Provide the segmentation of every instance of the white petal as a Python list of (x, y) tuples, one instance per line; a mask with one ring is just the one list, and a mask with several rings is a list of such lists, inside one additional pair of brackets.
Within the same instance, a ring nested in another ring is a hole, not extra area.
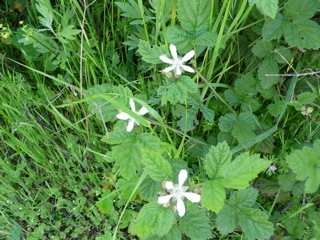
[(130, 100), (131, 101), (129, 101), (131, 109), (133, 112), (136, 112), (135, 107), (134, 101), (131, 97)]
[(158, 203), (160, 204), (164, 204), (169, 202), (172, 197), (172, 195), (165, 195), (167, 196), (162, 196), (158, 198)]
[(180, 217), (184, 216), (185, 212), (185, 206), (183, 201), (181, 201), (183, 200), (179, 198), (177, 202), (177, 210)]
[(189, 201), (194, 202), (200, 202), (201, 198), (202, 197), (198, 194), (189, 192), (184, 192), (183, 194)]
[(180, 187), (182, 187), (182, 186), (187, 178), (187, 172), (184, 168), (183, 170), (181, 170), (178, 176), (178, 182)]
[(131, 118), (128, 123), (127, 128), (127, 132), (131, 132), (134, 126), (135, 120), (132, 118)]
[(171, 54), (174, 59), (177, 59), (178, 58), (176, 46), (172, 44), (170, 44), (170, 48), (169, 46)]
[(175, 71), (175, 75), (180, 76), (182, 72), (181, 71), (180, 67), (176, 67)]
[(171, 190), (169, 189), (174, 189), (174, 186), (172, 182), (170, 181), (168, 181), (165, 183), (166, 189)]
[(162, 71), (166, 73), (176, 68), (174, 67), (176, 66), (172, 66), (168, 67), (162, 70)]
[(158, 58), (160, 58), (160, 60), (166, 63), (171, 64), (174, 62), (165, 55), (162, 55)]
[(122, 112), (116, 115), (116, 116), (118, 119), (125, 120), (129, 119), (131, 116), (128, 114), (124, 112)]
[(194, 50), (193, 50), (189, 52), (182, 58), (182, 61), (185, 62), (191, 59), (195, 54)]
[(138, 115), (143, 115), (149, 112), (148, 111), (144, 106), (143, 106), (138, 113)]
[(186, 65), (181, 65), (182, 68), (186, 71), (191, 73), (195, 73), (194, 69), (193, 69), (190, 67)]

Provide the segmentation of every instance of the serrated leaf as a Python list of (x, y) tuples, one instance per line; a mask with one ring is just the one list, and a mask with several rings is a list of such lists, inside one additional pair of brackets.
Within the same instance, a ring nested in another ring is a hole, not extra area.
[(279, 68), (277, 62), (271, 57), (267, 57), (269, 58), (264, 59), (262, 63), (259, 67), (258, 72), (258, 77), (261, 81), (261, 84), (262, 88), (267, 89), (276, 84), (280, 81), (280, 77), (278, 76), (266, 76), (266, 74), (279, 74)]
[(274, 59), (275, 60), (279, 63), (284, 63), (284, 64), (291, 61), (292, 57), (291, 49), (288, 48), (284, 46), (279, 46), (273, 51), (276, 51), (272, 54)]
[(211, 47), (215, 46), (218, 37), (217, 34), (216, 34), (212, 32), (206, 31), (196, 36), (196, 38), (191, 40), (191, 43), (194, 45), (201, 45)]
[(218, 123), (220, 130), (226, 132), (230, 132), (232, 130), (234, 123), (238, 121), (237, 116), (231, 113), (226, 114), (226, 115), (219, 118), (219, 123)]
[(258, 82), (256, 86), (256, 89), (259, 91), (263, 98), (267, 100), (267, 99), (271, 99), (278, 95), (276, 90), (275, 86), (271, 86), (270, 88), (266, 89), (265, 89), (261, 86), (261, 82)]
[(239, 208), (239, 214), (237, 214), (237, 215), (241, 229), (244, 231), (245, 235), (248, 240), (257, 240), (255, 239), (262, 240), (267, 239), (272, 235), (274, 230), (273, 225), (272, 223), (268, 221), (268, 217), (267, 214), (258, 209), (245, 208), (241, 208), (240, 210)]
[(164, 54), (165, 54), (167, 50), (166, 50), (165, 46), (155, 46), (151, 47), (151, 46), (147, 41), (143, 40), (140, 39), (139, 41), (138, 50), (141, 55), (143, 60), (148, 63), (155, 64), (162, 63), (162, 62), (159, 57)]
[(296, 174), (291, 171), (287, 174), (282, 174), (278, 176), (278, 181), (284, 191), (292, 191), (293, 195), (296, 196), (297, 196), (304, 193), (304, 182), (298, 181), (296, 178)]
[(265, 41), (269, 41), (271, 40), (280, 38), (284, 32), (284, 27), (283, 29), (285, 18), (285, 17), (279, 13), (278, 13), (275, 18), (276, 19), (267, 19), (263, 26), (262, 31), (263, 40)]
[(132, 142), (132, 141), (136, 136), (134, 132), (120, 131), (116, 131), (112, 132), (109, 132), (108, 136), (105, 136), (100, 140), (109, 144), (119, 144), (128, 142)]
[(231, 132), (232, 136), (234, 136), (244, 148), (248, 148), (255, 144), (256, 140), (256, 136), (251, 130), (250, 126), (242, 123), (235, 123)]
[(209, 23), (208, 19), (210, 19), (210, 9), (208, 6), (212, 5), (210, 0), (193, 1), (185, 0), (178, 0), (177, 4), (177, 8), (178, 18), (181, 23), (182, 28), (187, 31), (191, 33), (193, 33), (197, 35), (209, 29)]
[(209, 179), (217, 179), (221, 178), (224, 171), (229, 165), (231, 161), (232, 156), (228, 144), (225, 142), (221, 143), (220, 143), (216, 146), (212, 146), (209, 151), (205, 158), (205, 168), (207, 173), (209, 177)]
[(41, 24), (52, 30), (53, 15), (52, 11), (52, 7), (50, 1), (46, 0), (41, 0), (37, 1), (36, 7), (38, 11), (43, 17), (38, 17), (40, 21)]
[(170, 79), (167, 85), (165, 86), (161, 86), (158, 90), (158, 94), (163, 96), (162, 97), (162, 105), (165, 105), (168, 101), (172, 103), (173, 104), (175, 104), (179, 102), (183, 103), (186, 101), (187, 97), (187, 93), (193, 93), (197, 92), (197, 85), (190, 77), (186, 76), (181, 76), (178, 78)]
[(217, 215), (216, 221), (216, 225), (218, 230), (221, 234), (225, 235), (232, 232), (238, 225), (238, 222), (235, 209), (229, 204), (225, 204), (223, 208), (221, 209)]
[(293, 217), (295, 218), (291, 218), (285, 221), (284, 224), (289, 234), (295, 238), (296, 239), (302, 239), (302, 236), (305, 232), (305, 225), (303, 220), (298, 218), (299, 217)]
[(296, 19), (291, 22), (287, 22), (284, 34), (285, 39), (290, 46), (292, 47), (296, 46), (300, 48), (315, 49), (316, 49), (320, 48), (320, 40), (319, 36), (320, 28), (319, 24), (311, 20), (307, 19)]
[(173, 225), (169, 232), (163, 236), (153, 235), (147, 237), (146, 240), (177, 240), (181, 240), (181, 233), (180, 229), (178, 225)]
[(209, 223), (210, 221), (205, 211), (196, 206), (194, 203), (188, 203), (188, 206), (185, 215), (179, 219), (179, 223), (181, 231), (187, 235), (188, 237), (192, 239), (203, 240), (210, 238), (212, 235), (211, 227)]
[(172, 179), (172, 170), (170, 165), (158, 152), (152, 151), (146, 149), (142, 149), (142, 158), (141, 160), (145, 170), (151, 178), (155, 180), (160, 182), (165, 180), (169, 180)]
[(139, 188), (139, 192), (140, 194), (143, 199), (147, 199), (149, 201), (156, 200), (158, 197), (157, 193), (161, 191), (162, 189), (161, 182), (157, 181), (155, 181), (148, 176), (147, 176), (143, 182), (141, 184)]
[(257, 90), (255, 88), (256, 84), (256, 80), (251, 73), (246, 73), (248, 74), (243, 75), (238, 79), (237, 79), (235, 83), (235, 87), (234, 91), (237, 98), (240, 100), (247, 96), (254, 96), (257, 92)]
[(208, 209), (217, 213), (221, 210), (224, 205), (226, 197), (225, 189), (224, 188), (219, 182), (219, 181), (214, 180), (212, 181), (208, 181), (203, 185), (201, 193), (201, 200), (202, 206)]
[(205, 105), (204, 104), (200, 104), (199, 106), (199, 110), (202, 112), (203, 116), (206, 120), (210, 121), (210, 122), (214, 120), (214, 115), (215, 117), (214, 111), (210, 109)]
[(141, 18), (141, 14), (139, 6), (134, 0), (128, 0), (129, 3), (119, 2), (115, 2), (115, 4), (124, 12), (121, 15), (125, 17), (134, 18), (132, 19)]
[(280, 116), (279, 115), (281, 112), (283, 104), (283, 101), (279, 101), (274, 104), (270, 104), (267, 108), (269, 113), (274, 117)]
[(305, 193), (312, 193), (317, 191), (319, 187), (320, 183), (320, 170), (319, 165), (320, 165), (319, 161), (320, 153), (320, 140), (318, 140), (314, 143), (313, 148), (308, 147), (304, 147), (300, 150), (296, 150), (289, 155), (286, 158), (290, 168), (297, 174), (297, 179), (302, 181), (306, 180), (305, 185)]
[(113, 200), (116, 195), (115, 194), (111, 194), (110, 195), (111, 191), (110, 189), (106, 189), (102, 196), (100, 197), (98, 202), (96, 202), (97, 207), (105, 214), (108, 213), (115, 211), (114, 205), (113, 204)]
[(259, 155), (252, 155), (250, 156), (248, 152), (245, 152), (236, 157), (236, 159), (232, 161), (228, 168), (224, 170), (223, 175), (223, 183), (222, 183), (225, 187), (237, 189), (241, 189), (245, 188), (249, 186), (249, 181), (250, 181), (257, 177), (258, 174), (269, 166), (271, 162), (264, 160), (260, 159)]
[(250, 187), (249, 188), (241, 190), (238, 191), (233, 193), (230, 198), (230, 204), (239, 208), (249, 208), (253, 206), (256, 201), (258, 194), (258, 190), (254, 188)]
[(258, 123), (258, 121), (255, 115), (250, 112), (242, 112), (244, 113), (240, 113), (238, 117), (239, 123), (240, 121), (243, 125), (247, 125), (251, 130), (255, 130), (258, 126), (257, 121)]
[(61, 31), (57, 33), (58, 36), (63, 37), (70, 40), (74, 40), (75, 39), (75, 35), (79, 34), (82, 31), (78, 29), (72, 29), (76, 26), (74, 25), (69, 25), (67, 26)]
[(179, 52), (184, 53), (185, 53), (189, 52), (192, 48), (191, 40), (193, 39), (193, 36), (182, 29), (182, 27), (178, 26), (169, 26), (166, 31), (166, 37), (169, 43), (174, 44), (179, 50)]
[(274, 19), (276, 15), (278, 8), (278, 0), (250, 0), (248, 1), (252, 4), (255, 3), (257, 8), (265, 15), (266, 15)]
[[(129, 199), (134, 190), (139, 180), (137, 176), (133, 176), (129, 179), (119, 179), (116, 185), (120, 192), (121, 192), (121, 197), (124, 199)], [(134, 195), (133, 193), (132, 199), (129, 200), (134, 200), (136, 196), (137, 192)]]
[(136, 175), (136, 171), (140, 170), (142, 166), (141, 153), (141, 149), (147, 149), (155, 151), (159, 151), (160, 146), (161, 142), (158, 138), (149, 133), (143, 133), (137, 136), (129, 141), (113, 147), (112, 146), (111, 157), (115, 162), (115, 168), (120, 170), (120, 174), (123, 178), (127, 179), (135, 175)]
[(273, 49), (274, 51), (274, 46), (272, 42), (270, 41), (264, 41), (258, 40), (254, 46), (253, 45), (252, 51), (254, 55), (260, 58), (264, 58), (272, 54)]
[[(271, 197), (278, 193), (280, 186), (279, 184), (273, 181), (263, 178), (259, 178), (254, 181), (252, 186), (257, 189), (259, 190), (260, 194), (264, 195), (268, 197)], [(281, 190), (279, 194), (276, 202), (278, 203), (286, 201), (291, 195), (289, 192)]]
[(302, 93), (297, 96), (298, 100), (301, 105), (308, 104), (310, 104), (314, 102), (317, 97), (317, 94), (316, 94), (312, 92), (306, 92)]
[(165, 208), (161, 205), (156, 202), (152, 202), (144, 205), (140, 211), (136, 220), (136, 223), (133, 228), (133, 233), (144, 239), (149, 235), (154, 233), (160, 236), (167, 234), (170, 230), (173, 224), (174, 218), (174, 214), (171, 208)]
[(285, 14), (288, 19), (294, 19), (303, 18), (305, 19), (313, 17), (314, 15), (318, 10), (320, 6), (320, 2), (319, 1), (309, 0), (299, 1), (301, 0), (289, 0), (284, 4)]
[(184, 131), (190, 131), (194, 129), (198, 122), (196, 118), (196, 115), (198, 111), (197, 108), (190, 108), (192, 109), (188, 109), (187, 116), (185, 116), (178, 121), (177, 120), (177, 125)]

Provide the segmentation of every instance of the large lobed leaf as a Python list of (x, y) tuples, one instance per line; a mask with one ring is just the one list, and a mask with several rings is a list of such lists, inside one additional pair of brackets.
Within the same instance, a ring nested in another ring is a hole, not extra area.
[(143, 40), (140, 39), (138, 47), (138, 50), (141, 55), (143, 60), (148, 63), (155, 64), (162, 63), (162, 62), (159, 57), (164, 54), (167, 52), (165, 51), (167, 51), (165, 46), (155, 46), (151, 47), (151, 46), (147, 41)]
[(291, 153), (286, 159), (288, 163), (290, 168), (297, 174), (297, 179), (302, 181), (306, 180), (305, 185), (305, 193), (313, 193), (317, 191), (319, 187), (320, 183), (320, 160), (319, 162), (320, 156), (320, 140), (318, 140), (314, 143), (313, 148), (307, 147), (302, 148), (301, 150), (297, 150)]
[(209, 210), (216, 212), (216, 213), (220, 211), (224, 205), (225, 199), (226, 199), (226, 195), (224, 187), (219, 183), (219, 180), (206, 181), (202, 188), (201, 195), (201, 200), (202, 206), (208, 209)]

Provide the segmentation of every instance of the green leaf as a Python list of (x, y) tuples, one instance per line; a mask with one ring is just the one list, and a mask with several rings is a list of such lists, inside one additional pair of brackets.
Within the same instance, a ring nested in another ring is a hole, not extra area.
[(207, 173), (209, 177), (209, 179), (218, 179), (222, 177), (222, 174), (229, 165), (231, 161), (231, 157), (232, 157), (229, 146), (226, 142), (222, 142), (224, 143), (220, 143), (216, 146), (212, 146), (209, 151), (205, 158), (205, 168)]
[(230, 113), (226, 114), (226, 115), (219, 118), (219, 124), (218, 122), (219, 128), (222, 130), (220, 131), (229, 132), (232, 130), (234, 123), (238, 121), (237, 116), (233, 115), (235, 114)]
[(287, 174), (282, 174), (278, 176), (278, 181), (284, 191), (292, 191), (293, 195), (296, 196), (297, 196), (304, 193), (304, 182), (300, 181), (297, 180), (296, 175), (296, 174), (291, 171)]
[(217, 215), (216, 221), (216, 225), (218, 230), (221, 234), (225, 235), (232, 232), (238, 225), (238, 222), (235, 209), (229, 204), (225, 204), (223, 208), (221, 209)]
[(175, 224), (172, 227), (168, 233), (162, 236), (154, 235), (149, 236), (145, 239), (148, 240), (180, 240), (182, 239), (181, 232), (179, 226)]
[(239, 208), (239, 212), (237, 215), (240, 227), (244, 231), (245, 235), (248, 240), (257, 240), (255, 239), (262, 240), (267, 239), (272, 235), (274, 230), (273, 225), (272, 223), (268, 221), (268, 217), (267, 214), (258, 209), (245, 208), (241, 208), (240, 210)]
[(82, 31), (77, 29), (72, 29), (76, 26), (72, 25), (69, 25), (67, 26), (61, 31), (57, 33), (57, 36), (63, 37), (67, 39), (72, 40), (76, 39), (75, 36), (76, 35), (80, 33)]
[(224, 205), (226, 197), (225, 189), (224, 188), (219, 182), (219, 181), (214, 180), (212, 181), (208, 181), (203, 185), (201, 193), (201, 200), (202, 206), (208, 209), (217, 213), (221, 210)]
[(173, 224), (174, 218), (174, 214), (171, 208), (165, 208), (161, 205), (155, 202), (151, 202), (144, 205), (140, 211), (136, 220), (136, 224), (133, 227), (133, 233), (144, 239), (149, 235), (154, 233), (160, 236), (167, 234), (170, 230)]
[(284, 46), (279, 46), (274, 50), (273, 55), (274, 61), (275, 59), (278, 63), (282, 63), (284, 64), (291, 61), (292, 57), (291, 49)]
[(210, 122), (214, 120), (214, 115), (215, 117), (214, 111), (210, 109), (205, 105), (204, 104), (200, 104), (199, 106), (199, 110), (202, 112), (203, 116), (206, 120), (210, 121)]
[(194, 45), (202, 45), (206, 46), (211, 47), (215, 46), (218, 37), (217, 34), (216, 34), (212, 32), (206, 31), (196, 36), (197, 37), (190, 42)]
[(197, 92), (197, 84), (190, 77), (186, 76), (181, 76), (178, 78), (174, 78), (169, 80), (167, 85), (165, 86), (161, 86), (158, 90), (158, 94), (162, 96), (162, 105), (165, 105), (168, 101), (172, 103), (173, 104), (175, 104), (179, 102), (183, 103), (186, 101), (187, 97), (187, 93), (193, 93)]
[(274, 117), (280, 116), (279, 115), (281, 112), (283, 104), (283, 101), (279, 101), (274, 104), (270, 104), (267, 108), (269, 113)]
[[(124, 199), (129, 199), (135, 188), (139, 180), (137, 176), (133, 176), (129, 179), (119, 179), (116, 185), (118, 190), (121, 192), (121, 197)], [(133, 200), (136, 198), (137, 192), (131, 196), (133, 197), (129, 200)]]
[(274, 50), (274, 46), (272, 42), (270, 41), (264, 41), (258, 40), (254, 46), (253, 45), (252, 51), (254, 55), (260, 58), (264, 58), (271, 55), (272, 51)]
[(142, 166), (141, 149), (147, 149), (155, 151), (159, 151), (161, 143), (158, 138), (149, 133), (143, 133), (119, 145), (112, 147), (112, 151), (107, 153), (107, 156), (115, 161), (115, 166), (114, 164), (115, 170), (119, 168), (121, 176), (126, 179), (130, 178), (135, 175), (136, 175), (136, 171), (140, 170)]
[(105, 136), (100, 140), (109, 144), (118, 144), (132, 142), (135, 138), (136, 136), (134, 132), (120, 131), (115, 131), (113, 132), (109, 132), (108, 136)]
[(279, 184), (273, 181), (263, 178), (259, 177), (261, 178), (256, 179), (253, 184), (252, 186), (258, 189), (260, 193), (260, 194), (264, 195), (268, 197), (272, 197), (273, 196), (279, 192), (278, 198), (277, 199), (277, 203), (286, 201), (291, 195), (290, 193), (286, 191), (282, 191), (282, 189), (279, 193), (280, 186)]
[(320, 40), (319, 36), (320, 28), (319, 24), (311, 20), (305, 19), (296, 19), (291, 22), (287, 22), (284, 34), (285, 39), (289, 45), (293, 47), (296, 46), (300, 48), (315, 49), (316, 49), (320, 48)]
[(134, 0), (129, 0), (129, 3), (119, 2), (115, 2), (115, 4), (124, 12), (121, 15), (125, 17), (136, 19), (137, 17), (138, 19), (142, 17), (141, 14), (139, 6)]
[(210, 238), (211, 238), (212, 234), (211, 227), (209, 223), (210, 221), (205, 211), (196, 206), (196, 204), (192, 203), (188, 203), (187, 205), (186, 214), (182, 217), (179, 220), (180, 230), (181, 228), (182, 233), (185, 233), (188, 237), (192, 239), (203, 240)]
[(148, 63), (155, 64), (162, 63), (162, 62), (159, 57), (167, 52), (165, 46), (155, 46), (151, 47), (151, 46), (147, 41), (139, 39), (138, 51), (141, 55), (143, 60)]
[(265, 15), (266, 15), (274, 19), (277, 13), (278, 7), (278, 0), (249, 0), (250, 3), (253, 4), (255, 3), (257, 8)]
[(210, 19), (210, 8), (211, 4), (211, 0), (192, 1), (188, 0), (178, 0), (177, 7), (178, 18), (180, 22), (183, 29), (191, 33), (193, 33), (197, 35), (203, 33), (201, 32), (207, 31), (209, 27), (209, 23), (208, 19)]
[(275, 19), (272, 19), (268, 18), (264, 24), (262, 30), (262, 34), (264, 42), (265, 41), (269, 41), (271, 40), (280, 38), (284, 32), (284, 25), (285, 17), (279, 13), (278, 12)]
[(46, 0), (38, 0), (36, 6), (36, 7), (38, 11), (43, 17), (38, 17), (40, 21), (41, 24), (46, 27), (50, 29), (50, 30), (54, 30), (52, 28), (53, 17), (52, 8), (50, 1)]
[(147, 199), (149, 202), (153, 200), (156, 200), (158, 197), (157, 193), (161, 191), (162, 189), (161, 182), (155, 181), (148, 176), (147, 176), (140, 186), (139, 189), (139, 193), (140, 193), (142, 198), (145, 199)]
[(166, 37), (169, 43), (174, 44), (181, 53), (186, 53), (193, 49), (192, 48), (191, 40), (195, 37), (183, 30), (181, 26), (169, 26), (166, 31)]
[(249, 188), (241, 190), (238, 191), (233, 193), (230, 198), (230, 201), (229, 201), (232, 206), (236, 206), (239, 208), (248, 208), (252, 207), (255, 203), (258, 196), (258, 190), (254, 188), (250, 187)]
[(151, 178), (155, 180), (160, 182), (165, 180), (169, 180), (172, 179), (172, 170), (170, 165), (158, 152), (152, 151), (146, 149), (142, 149), (142, 163), (145, 167), (144, 168)]
[(110, 189), (106, 189), (105, 191), (99, 200), (96, 204), (97, 206), (103, 214), (109, 213), (115, 211), (114, 205), (113, 204), (113, 200), (116, 195), (115, 194), (111, 194), (110, 195), (111, 191)]
[(319, 1), (311, 0), (306, 0), (302, 1), (298, 0), (289, 0), (284, 4), (285, 14), (288, 19), (294, 19), (303, 18), (305, 19), (313, 17), (320, 7), (320, 3)]
[(193, 108), (195, 107), (188, 109), (187, 114), (187, 116), (185, 116), (178, 121), (177, 120), (177, 125), (182, 129), (180, 130), (187, 131), (192, 131), (196, 126), (198, 122), (196, 116), (197, 112), (198, 112), (197, 108)]
[(310, 104), (314, 102), (317, 97), (317, 94), (316, 94), (312, 92), (306, 92), (302, 93), (297, 96), (298, 100), (301, 105), (308, 104)]
[(305, 233), (305, 225), (303, 220), (298, 218), (299, 217), (293, 217), (295, 218), (291, 218), (285, 221), (284, 224), (289, 234), (295, 238), (296, 239), (302, 239), (303, 234)]
[(320, 183), (320, 164), (319, 160), (320, 156), (320, 140), (318, 140), (314, 143), (313, 148), (308, 147), (304, 147), (300, 150), (297, 150), (293, 152), (286, 158), (290, 168), (297, 174), (297, 179), (302, 181), (306, 180), (305, 185), (305, 193), (313, 193), (317, 191), (319, 187)]
[(222, 183), (225, 187), (237, 189), (241, 189), (245, 188), (249, 186), (249, 181), (257, 177), (258, 174), (269, 166), (271, 162), (264, 160), (260, 159), (259, 155), (252, 155), (250, 156), (248, 152), (245, 152), (236, 157), (236, 159), (232, 161), (228, 168), (223, 172), (223, 178)]
[(248, 126), (251, 130), (254, 130), (258, 128), (258, 124), (257, 123), (258, 121), (256, 116), (250, 112), (242, 112), (244, 113), (240, 113), (239, 117), (238, 115), (239, 122), (240, 122), (244, 125)]
[(232, 136), (234, 136), (244, 148), (248, 148), (255, 144), (256, 140), (256, 136), (251, 130), (250, 126), (242, 123), (240, 122), (238, 122), (233, 125), (233, 128), (231, 132)]
[(278, 65), (276, 61), (274, 61), (272, 57), (267, 57), (269, 58), (264, 59), (262, 63), (259, 67), (258, 72), (258, 77), (261, 81), (261, 84), (262, 88), (267, 89), (276, 84), (280, 81), (280, 77), (278, 76), (266, 76), (266, 74), (279, 74), (279, 69)]

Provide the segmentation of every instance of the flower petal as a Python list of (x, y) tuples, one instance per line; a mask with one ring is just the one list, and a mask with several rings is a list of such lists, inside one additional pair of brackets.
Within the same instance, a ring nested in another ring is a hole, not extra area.
[(124, 112), (122, 112), (116, 115), (116, 116), (118, 119), (125, 120), (129, 119), (131, 116), (128, 114)]
[(172, 182), (170, 181), (168, 181), (165, 183), (166, 189), (171, 190), (169, 189), (174, 189), (174, 186)]
[(168, 67), (162, 70), (162, 71), (166, 73), (176, 68), (174, 67), (176, 66), (172, 66)]
[(136, 112), (135, 107), (134, 101), (131, 97), (130, 100), (131, 101), (129, 101), (131, 109), (133, 112)]
[(160, 60), (166, 63), (171, 64), (173, 63), (173, 60), (169, 59), (166, 55), (162, 55), (158, 58), (160, 58)]
[(183, 194), (189, 201), (194, 202), (200, 202), (201, 198), (202, 197), (198, 194), (189, 192), (184, 192)]
[(164, 204), (169, 202), (172, 197), (172, 195), (167, 195), (165, 196), (160, 196), (158, 199), (158, 203), (160, 204)]
[(169, 46), (171, 54), (173, 58), (173, 59), (177, 59), (178, 58), (176, 46), (172, 44), (170, 44), (170, 48)]
[(189, 60), (195, 55), (195, 51), (193, 50), (189, 52), (182, 58), (183, 63), (184, 62), (185, 62)]
[(132, 118), (131, 117), (128, 123), (126, 131), (127, 129), (127, 132), (131, 132), (134, 126), (135, 120)]
[(180, 67), (176, 67), (175, 71), (175, 75), (180, 76), (182, 72), (181, 71)]
[(180, 217), (184, 216), (185, 212), (185, 206), (183, 200), (180, 198), (178, 198), (177, 203), (177, 210)]
[(184, 168), (183, 170), (181, 170), (178, 176), (178, 182), (180, 187), (182, 187), (184, 183), (187, 178), (187, 172)]
[(182, 68), (186, 71), (191, 73), (195, 73), (194, 69), (186, 65), (181, 65)]
[(143, 106), (138, 113), (138, 115), (143, 115), (149, 112), (148, 111), (144, 106)]

